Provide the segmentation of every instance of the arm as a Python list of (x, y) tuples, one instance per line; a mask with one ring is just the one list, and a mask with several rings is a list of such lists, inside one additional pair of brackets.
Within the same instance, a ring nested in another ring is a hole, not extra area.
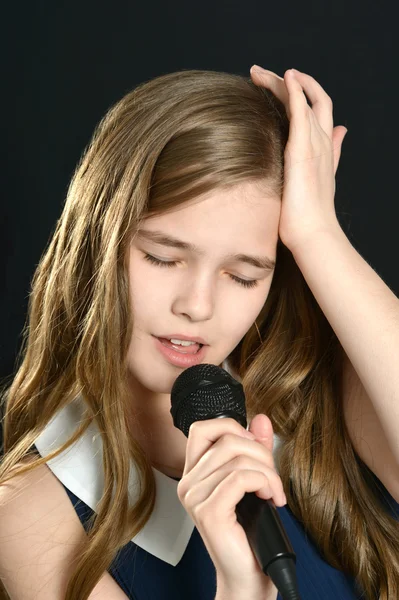
[(357, 252), (348, 239), (342, 229), (338, 228), (334, 231), (324, 232), (314, 236), (305, 243), (294, 248), (293, 255), (313, 294), (340, 341), (359, 378), (380, 422), (387, 443), (396, 462), (397, 482), (399, 479), (399, 300), (377, 274)]
[[(41, 465), (30, 472), (16, 476), (0, 488), (0, 579), (9, 596), (0, 596), (14, 600), (36, 600), (40, 597), (55, 600), (64, 600), (67, 584), (72, 572), (73, 562), (79, 554), (86, 535), (85, 531), (63, 487), (46, 465)], [(91, 593), (88, 600), (129, 600), (125, 594), (108, 572), (105, 572)]]

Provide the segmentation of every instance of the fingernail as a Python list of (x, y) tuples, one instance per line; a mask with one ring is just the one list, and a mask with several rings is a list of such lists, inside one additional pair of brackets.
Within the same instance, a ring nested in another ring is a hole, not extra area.
[(254, 435), (250, 432), (245, 430), (245, 433), (243, 435), (249, 439), (253, 439), (252, 440), (256, 439), (256, 436)]
[(251, 71), (256, 72), (262, 73), (266, 73), (266, 70), (256, 64), (251, 67)]

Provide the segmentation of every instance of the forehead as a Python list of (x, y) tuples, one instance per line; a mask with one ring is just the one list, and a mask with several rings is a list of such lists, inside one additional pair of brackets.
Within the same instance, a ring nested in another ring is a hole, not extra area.
[(264, 243), (266, 239), (277, 244), (279, 222), (281, 207), (281, 198), (266, 192), (259, 183), (247, 182), (228, 188), (214, 190), (190, 202), (185, 203), (170, 212), (145, 219), (143, 225), (146, 229), (155, 230), (161, 230), (177, 236), (184, 233), (185, 240), (189, 234), (193, 242), (208, 245), (211, 238), (215, 242), (231, 243), (240, 239), (248, 241), (252, 240), (255, 244)]

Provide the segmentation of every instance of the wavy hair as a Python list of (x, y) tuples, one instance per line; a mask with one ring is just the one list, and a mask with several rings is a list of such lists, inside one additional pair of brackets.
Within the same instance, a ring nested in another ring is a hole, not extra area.
[[(1, 394), (4, 414), (4, 454), (0, 468), (0, 484), (52, 459), (78, 440), (94, 420), (102, 435), (105, 489), (90, 526), (84, 551), (79, 555), (66, 592), (66, 600), (86, 600), (105, 571), (109, 569), (119, 550), (138, 534), (148, 520), (154, 507), (156, 490), (151, 463), (140, 445), (128, 435), (128, 372), (126, 360), (133, 324), (128, 285), (127, 258), (129, 245), (143, 218), (168, 211), (205, 193), (247, 181), (264, 181), (272, 193), (281, 196), (284, 183), (284, 152), (290, 126), (284, 105), (268, 90), (254, 85), (250, 78), (234, 74), (196, 69), (166, 74), (140, 84), (109, 109), (96, 128), (74, 171), (61, 215), (32, 278), (28, 309), (17, 367)], [(369, 470), (355, 453), (344, 422), (342, 402), (343, 348), (312, 294), (290, 251), (278, 240), (276, 268), (269, 294), (257, 320), (262, 340), (252, 326), (228, 358), (228, 363), (243, 381), (249, 420), (261, 412), (268, 415), (282, 443), (279, 461), (280, 473), (290, 508), (329, 563), (354, 577), (369, 600), (399, 598), (399, 543), (398, 524), (383, 507), (369, 481)], [(81, 394), (86, 416), (68, 442), (46, 457), (38, 457), (33, 448), (36, 439), (56, 413)], [(128, 506), (128, 478), (131, 459), (137, 467), (140, 486), (137, 504)]]

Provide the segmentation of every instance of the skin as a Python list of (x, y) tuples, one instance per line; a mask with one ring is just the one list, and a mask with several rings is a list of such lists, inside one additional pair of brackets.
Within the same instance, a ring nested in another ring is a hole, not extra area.
[[(152, 336), (178, 332), (187, 335), (200, 336), (209, 344), (203, 363), (221, 365), (251, 327), (266, 301), (275, 271), (266, 271), (245, 263), (226, 262), (225, 256), (231, 252), (264, 255), (275, 261), (282, 199), (266, 194), (261, 182), (246, 182), (227, 190), (218, 190), (180, 207), (174, 212), (145, 220), (142, 227), (148, 230), (160, 230), (177, 238), (194, 243), (206, 252), (204, 256), (196, 256), (185, 250), (165, 246), (136, 237), (131, 242), (128, 261), (130, 294), (134, 323), (132, 336), (127, 356), (130, 386), (132, 391), (130, 431), (149, 456), (154, 467), (169, 476), (181, 478), (184, 468), (187, 439), (183, 433), (174, 426), (170, 410), (170, 393), (174, 382), (184, 369), (171, 364), (157, 350)], [(144, 258), (146, 252), (161, 260), (178, 261), (172, 268), (153, 265)], [(257, 287), (247, 288), (232, 280), (230, 275), (249, 280), (258, 280)]]

